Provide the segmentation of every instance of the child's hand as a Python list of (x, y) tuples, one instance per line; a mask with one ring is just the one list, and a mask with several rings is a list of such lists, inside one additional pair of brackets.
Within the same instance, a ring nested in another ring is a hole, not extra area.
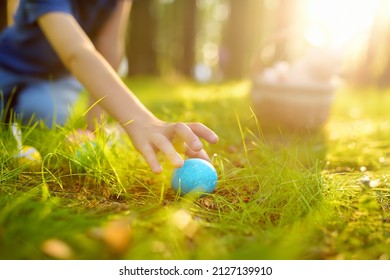
[(186, 147), (186, 154), (190, 157), (196, 157), (210, 160), (207, 154), (203, 149), (203, 145), (199, 138), (202, 138), (208, 142), (213, 144), (218, 142), (218, 136), (211, 130), (201, 123), (167, 123), (157, 119), (153, 119), (145, 122), (141, 121), (135, 121), (127, 125), (125, 128), (129, 135), (135, 147), (144, 157), (153, 172), (158, 174), (162, 172), (162, 168), (157, 158), (157, 152), (161, 151), (170, 161), (175, 167), (181, 167), (183, 164), (183, 160), (175, 147), (177, 142)]

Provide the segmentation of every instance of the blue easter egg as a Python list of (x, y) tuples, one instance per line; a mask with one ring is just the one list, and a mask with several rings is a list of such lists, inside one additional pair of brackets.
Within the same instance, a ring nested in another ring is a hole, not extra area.
[(215, 169), (212, 164), (205, 160), (194, 158), (192, 159), (184, 160), (184, 165), (180, 168), (176, 168), (173, 172), (171, 183), (172, 187), (176, 192), (180, 192), (180, 195), (184, 195), (189, 193), (193, 191), (201, 193), (210, 193), (214, 191), (217, 183), (218, 178), (217, 173)]

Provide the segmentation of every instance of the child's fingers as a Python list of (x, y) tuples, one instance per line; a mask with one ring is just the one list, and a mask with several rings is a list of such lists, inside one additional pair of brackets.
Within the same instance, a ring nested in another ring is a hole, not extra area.
[(153, 147), (151, 145), (147, 144), (142, 144), (138, 149), (141, 154), (142, 154), (146, 161), (149, 166), (154, 173), (159, 174), (162, 172), (162, 167), (158, 160), (155, 152)]
[(199, 151), (195, 151), (187, 147), (185, 154), (190, 158), (198, 158), (203, 159), (210, 162), (210, 159), (206, 151), (203, 149)]
[(176, 134), (192, 149), (196, 151), (200, 151), (201, 150), (203, 146), (197, 135), (190, 129), (190, 127), (183, 123), (177, 123), (173, 125), (173, 126), (175, 133)]
[(175, 167), (181, 167), (183, 164), (183, 160), (177, 152), (173, 145), (171, 141), (168, 140), (165, 136), (160, 134), (157, 134), (153, 136), (152, 140), (152, 144), (159, 150), (167, 156), (167, 157), (172, 163)]
[(159, 131), (149, 131), (149, 136), (142, 140), (137, 138), (140, 141), (133, 140), (138, 148), (138, 150), (144, 157), (146, 161), (154, 173), (158, 174), (162, 172), (162, 167), (158, 160), (156, 153), (157, 151), (161, 151), (175, 167), (181, 167), (184, 162), (172, 142), (177, 137), (187, 149), (185, 153), (188, 157), (205, 159), (205, 160), (210, 161), (210, 160), (206, 152), (202, 149), (203, 145), (199, 138), (203, 138), (210, 143), (215, 143), (218, 141), (218, 137), (211, 129), (200, 123), (194, 123), (186, 124), (179, 122), (180, 123), (170, 124)]
[(206, 126), (200, 123), (188, 123), (187, 126), (199, 137), (204, 139), (208, 142), (213, 144), (217, 143), (219, 139), (217, 135), (210, 129)]

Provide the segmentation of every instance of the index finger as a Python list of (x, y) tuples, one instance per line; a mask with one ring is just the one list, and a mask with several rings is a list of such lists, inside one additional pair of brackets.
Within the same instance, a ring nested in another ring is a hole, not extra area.
[(200, 151), (203, 147), (202, 143), (196, 134), (192, 130), (189, 126), (183, 123), (176, 123), (174, 126), (174, 132), (178, 134), (178, 135), (186, 144), (189, 147), (195, 151)]
[(157, 158), (156, 153), (151, 145), (147, 144), (145, 144), (138, 148), (138, 151), (142, 154), (145, 159), (147, 163), (151, 169), (155, 174), (160, 174), (162, 171), (162, 167)]
[(212, 144), (214, 144), (218, 142), (219, 140), (219, 138), (216, 133), (202, 123), (188, 123), (187, 125), (198, 137), (202, 138), (208, 142)]

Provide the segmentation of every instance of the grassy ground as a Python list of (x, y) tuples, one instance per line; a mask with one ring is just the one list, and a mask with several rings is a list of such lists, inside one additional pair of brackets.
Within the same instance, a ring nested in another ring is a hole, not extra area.
[(97, 147), (93, 147), (83, 156), (65, 141), (66, 135), (75, 128), (84, 126), (82, 116), (75, 117), (69, 126), (53, 131), (37, 126), (23, 128), (23, 142), (39, 149), (43, 158), (41, 165), (17, 164), (13, 157), (17, 149), (9, 127), (3, 126), (0, 133), (0, 259), (339, 259), (390, 259), (390, 184), (388, 172), (390, 161), (390, 92), (344, 90), (336, 94), (329, 121), (323, 129), (315, 133), (292, 133), (285, 131), (266, 131), (250, 111), (249, 95), (250, 84), (245, 82), (204, 86), (140, 78), (129, 82), (142, 101), (160, 117), (166, 120), (202, 121), (219, 133), (220, 144), (206, 147), (219, 174), (217, 189), (213, 194), (197, 199), (177, 196), (170, 187), (171, 166), (164, 162), (165, 172), (159, 176), (151, 174), (143, 160), (133, 149), (129, 140), (125, 136), (98, 131)]

